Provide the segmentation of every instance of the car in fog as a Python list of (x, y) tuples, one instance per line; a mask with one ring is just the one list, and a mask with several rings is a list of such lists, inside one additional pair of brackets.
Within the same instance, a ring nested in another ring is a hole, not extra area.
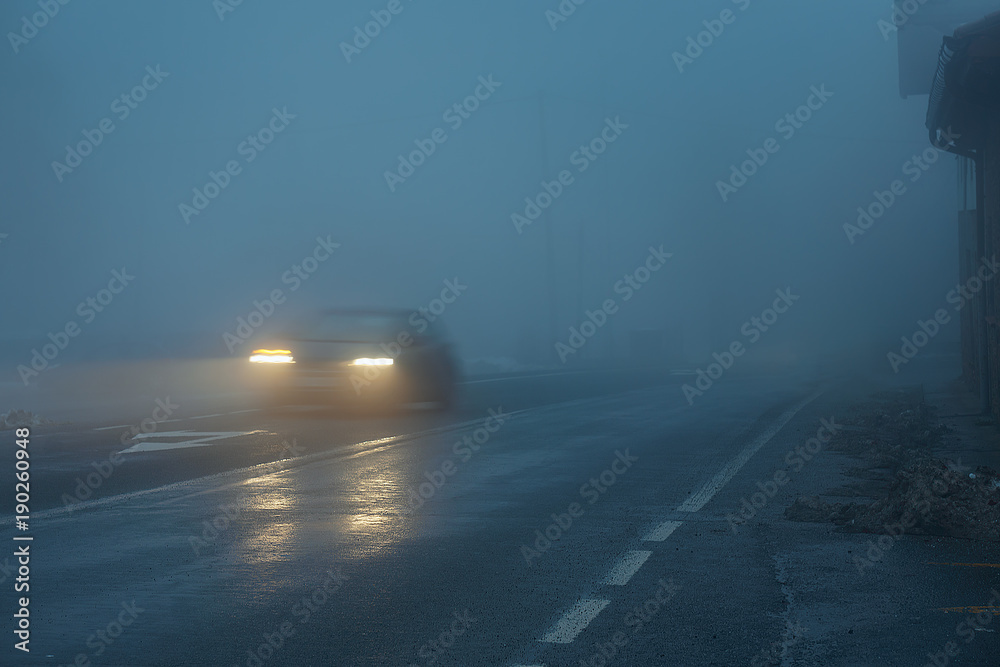
[(368, 406), (395, 407), (411, 403), (433, 403), (439, 410), (451, 407), (455, 397), (457, 370), (452, 348), (439, 319), (414, 319), (409, 311), (401, 310), (327, 310), (311, 315), (269, 340), (266, 346), (253, 350), (249, 358), (254, 383), (263, 391), (268, 408), (296, 404), (323, 404), (346, 408)]

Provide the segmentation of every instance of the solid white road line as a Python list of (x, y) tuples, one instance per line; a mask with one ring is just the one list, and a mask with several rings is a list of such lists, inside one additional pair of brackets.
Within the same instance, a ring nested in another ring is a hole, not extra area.
[(654, 541), (658, 542), (666, 540), (676, 529), (682, 525), (682, 522), (678, 521), (665, 521), (648, 534), (644, 539), (644, 541)]
[(609, 604), (610, 600), (590, 599), (585, 599), (580, 601), (564, 614), (560, 619), (540, 641), (548, 643), (571, 643), (582, 630)]
[(603, 582), (606, 585), (616, 585), (621, 586), (627, 584), (630, 579), (642, 566), (652, 553), (652, 551), (644, 550), (634, 550), (628, 552), (619, 560), (608, 574)]
[(697, 512), (709, 502), (712, 498), (747, 462), (758, 450), (772, 438), (802, 409), (823, 393), (818, 391), (801, 401), (784, 413), (763, 433), (752, 441), (711, 480), (699, 491), (688, 499), (678, 507), (677, 511), (686, 512)]
[(523, 375), (476, 380), (461, 381), (456, 384), (463, 385), (486, 383), (502, 382), (521, 379), (532, 379), (536, 378), (569, 375), (579, 375), (584, 371), (572, 371), (570, 372), (564, 372), (548, 373), (533, 375)]

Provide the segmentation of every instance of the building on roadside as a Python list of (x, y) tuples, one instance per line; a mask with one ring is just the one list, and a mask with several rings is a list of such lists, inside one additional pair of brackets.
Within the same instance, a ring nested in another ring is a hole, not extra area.
[(926, 125), (931, 143), (958, 156), (958, 189), (959, 274), (961, 313), (963, 378), (980, 392), (984, 409), (1000, 422), (1000, 304), (997, 299), (997, 281), (991, 280), (993, 271), (990, 267), (995, 257), (1000, 258), (1000, 10), (959, 26), (943, 38), (930, 86)]

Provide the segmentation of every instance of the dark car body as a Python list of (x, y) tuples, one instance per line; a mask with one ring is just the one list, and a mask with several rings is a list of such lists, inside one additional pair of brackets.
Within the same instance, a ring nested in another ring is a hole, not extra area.
[(269, 341), (251, 355), (254, 377), (266, 393), (269, 405), (298, 404), (331, 404), (337, 406), (382, 405), (390, 406), (418, 402), (431, 402), (440, 407), (450, 407), (454, 398), (457, 372), (451, 345), (444, 333), (439, 320), (432, 323), (422, 317), (413, 322), (411, 310), (324, 310), (303, 320)]

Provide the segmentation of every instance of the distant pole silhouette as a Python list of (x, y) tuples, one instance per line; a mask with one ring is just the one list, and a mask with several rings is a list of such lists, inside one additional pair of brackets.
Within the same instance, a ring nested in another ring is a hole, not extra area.
[[(556, 358), (555, 347), (558, 335), (557, 326), (554, 246), (554, 239), (550, 213), (546, 208), (541, 215), (544, 227), (546, 276), (548, 309), (547, 320), (548, 327), (547, 342), (548, 351), (546, 358), (554, 362)], [(539, 91), (538, 98), (540, 133), (541, 167), (543, 181), (549, 177), (549, 165), (544, 91)]]

